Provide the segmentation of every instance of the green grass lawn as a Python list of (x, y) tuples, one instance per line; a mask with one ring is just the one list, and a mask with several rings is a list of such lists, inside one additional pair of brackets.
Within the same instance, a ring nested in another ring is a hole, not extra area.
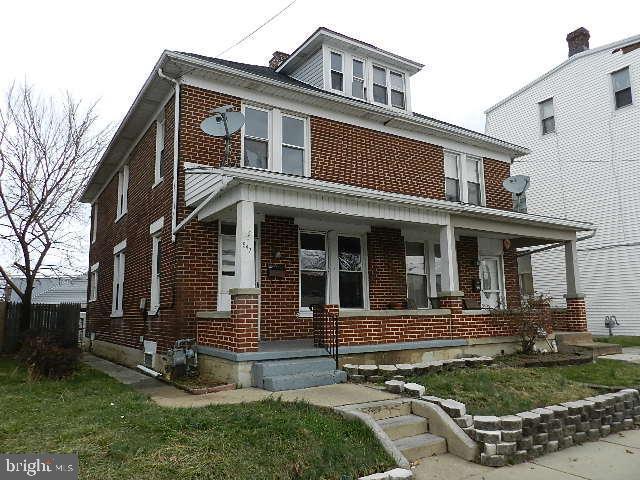
[(80, 453), (80, 479), (114, 479), (337, 479), (349, 479), (393, 467), (393, 461), (381, 448), (370, 431), (359, 422), (347, 421), (330, 410), (316, 408), (304, 403), (286, 403), (272, 400), (245, 404), (188, 409), (172, 409), (159, 407), (139, 394), (103, 374), (84, 367), (70, 380), (26, 382), (25, 371), (9, 359), (0, 359), (0, 404), (2, 408), (0, 427), (0, 451), (19, 453), (33, 452)]
[(631, 386), (640, 384), (640, 366), (611, 360), (598, 360), (596, 364), (590, 364), (562, 367), (516, 368), (507, 366), (472, 369), (462, 369), (454, 371), (415, 377), (410, 380), (425, 386), (427, 394), (447, 398), (452, 398), (466, 404), (469, 413), (480, 415), (506, 415), (562, 402), (577, 400), (597, 393), (582, 383), (590, 383)]
[(640, 347), (640, 336), (603, 336), (599, 337), (593, 337), (595, 341), (600, 342), (617, 344), (623, 347)]

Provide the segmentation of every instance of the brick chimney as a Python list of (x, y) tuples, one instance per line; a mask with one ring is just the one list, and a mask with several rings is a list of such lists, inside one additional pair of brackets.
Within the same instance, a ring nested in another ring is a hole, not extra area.
[(276, 69), (289, 58), (290, 55), (286, 53), (279, 51), (275, 51), (277, 52), (274, 52), (270, 61), (269, 62), (269, 67), (275, 70)]
[(588, 30), (584, 27), (580, 27), (567, 35), (566, 40), (568, 44), (568, 56), (570, 57), (576, 54), (580, 53), (589, 49), (589, 42), (590, 34)]

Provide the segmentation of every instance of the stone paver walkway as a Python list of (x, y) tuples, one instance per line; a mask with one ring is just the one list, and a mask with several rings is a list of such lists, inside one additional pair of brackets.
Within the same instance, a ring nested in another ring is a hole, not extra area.
[(619, 354), (606, 355), (600, 358), (624, 361), (632, 363), (640, 364), (640, 347), (627, 347), (622, 349), (623, 353)]
[(640, 430), (633, 430), (611, 435), (597, 442), (590, 442), (540, 457), (534, 461), (510, 467), (504, 467), (496, 469), (467, 462), (450, 454), (424, 459), (415, 471), (415, 480), (505, 480), (509, 479), (526, 480), (575, 480), (579, 479), (598, 480), (640, 480)]
[(203, 407), (209, 405), (230, 404), (257, 401), (267, 398), (280, 398), (285, 401), (303, 400), (317, 406), (332, 407), (397, 398), (399, 396), (367, 386), (354, 384), (340, 384), (315, 387), (299, 390), (272, 392), (255, 388), (244, 388), (201, 395), (192, 395), (184, 391), (132, 369), (111, 362), (90, 354), (84, 354), (83, 362), (148, 396), (158, 405), (166, 407)]

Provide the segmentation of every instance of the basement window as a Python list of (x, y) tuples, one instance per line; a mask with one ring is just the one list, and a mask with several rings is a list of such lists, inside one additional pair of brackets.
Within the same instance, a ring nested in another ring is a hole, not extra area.
[(553, 98), (551, 98), (539, 103), (540, 114), (541, 118), (542, 133), (543, 135), (555, 132), (555, 124), (554, 109)]
[(632, 104), (632, 95), (629, 71), (628, 66), (611, 74), (612, 78), (615, 104), (615, 108), (618, 109)]

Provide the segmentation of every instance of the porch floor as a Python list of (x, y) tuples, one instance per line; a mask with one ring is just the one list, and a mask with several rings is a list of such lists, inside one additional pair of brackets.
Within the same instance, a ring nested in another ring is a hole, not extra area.
[(322, 349), (314, 347), (313, 340), (312, 338), (304, 338), (306, 339), (288, 340), (266, 341), (261, 341), (259, 344), (259, 351), (264, 352), (285, 352), (294, 351), (317, 350), (322, 351)]

